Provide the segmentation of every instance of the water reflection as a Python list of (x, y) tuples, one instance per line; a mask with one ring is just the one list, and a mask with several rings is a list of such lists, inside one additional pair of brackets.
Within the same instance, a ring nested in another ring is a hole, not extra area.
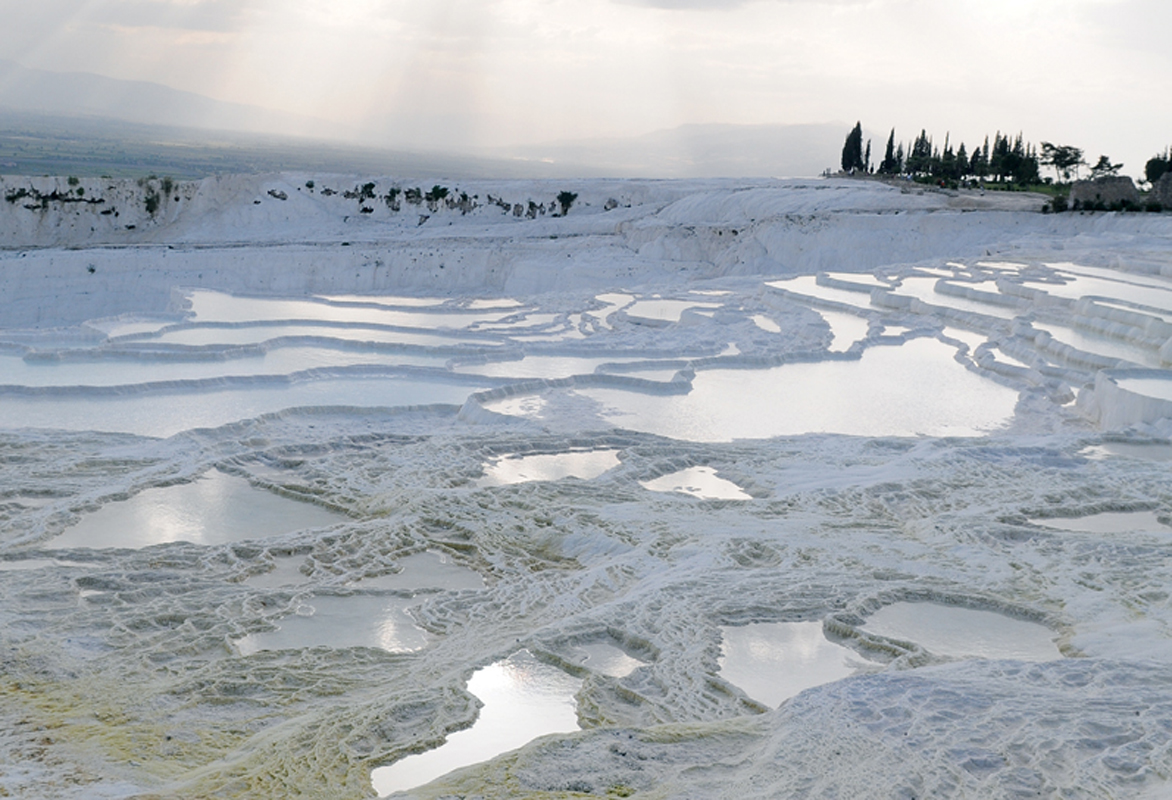
[(363, 646), (394, 652), (413, 652), (426, 646), (428, 640), (424, 631), (415, 625), (405, 609), (416, 601), (409, 598), (369, 596), (311, 596), (292, 614), (279, 620), (275, 631), (251, 634), (238, 640), (236, 644), (241, 654), (247, 656), (262, 650), (281, 650), (320, 647), (342, 648)]
[(472, 728), (451, 734), (440, 748), (420, 754), (409, 756), (389, 766), (374, 769), (371, 776), (374, 790), (382, 796), (420, 786), (458, 768), (485, 761), (522, 746), (538, 737), (554, 733), (566, 733), (578, 730), (575, 696), (582, 682), (538, 660), (523, 649), (509, 658), (476, 671), (468, 681), (468, 690), (484, 704)]
[(651, 491), (684, 493), (695, 497), (707, 499), (748, 500), (752, 497), (734, 483), (717, 476), (714, 468), (701, 466), (686, 469), (648, 481), (640, 482), (643, 487)]
[(1032, 523), (1049, 528), (1072, 531), (1098, 533), (1151, 532), (1171, 533), (1172, 529), (1160, 522), (1154, 511), (1138, 511), (1134, 512), (1107, 512), (1080, 517), (1058, 517), (1029, 519)]
[(646, 665), (646, 662), (633, 658), (619, 648), (607, 643), (600, 642), (581, 645), (574, 648), (578, 656), (579, 663), (595, 672), (615, 678), (625, 677), (638, 668)]
[(926, 602), (897, 602), (880, 609), (868, 618), (861, 630), (895, 639), (915, 642), (936, 655), (958, 658), (1014, 659), (1032, 661), (1048, 661), (1062, 657), (1054, 642), (1055, 633), (1041, 624), (1016, 619), (994, 612)]
[(302, 529), (332, 525), (346, 519), (343, 515), (312, 504), (300, 502), (252, 487), (246, 480), (213, 470), (191, 483), (145, 490), (127, 500), (110, 503), (89, 514), (49, 543), (51, 547), (126, 548), (135, 549), (167, 542), (183, 541), (206, 546), (283, 534)]
[(821, 432), (866, 436), (976, 436), (1000, 426), (1012, 417), (1017, 400), (1017, 392), (974, 374), (953, 360), (954, 349), (933, 339), (917, 339), (897, 347), (868, 348), (860, 360), (836, 360), (812, 363), (795, 363), (762, 370), (706, 370), (697, 372), (691, 392), (685, 395), (651, 395), (608, 389), (578, 389), (578, 393), (604, 404), (608, 420), (618, 427), (692, 441), (719, 441)]
[(475, 483), (480, 487), (514, 484), (533, 481), (554, 481), (569, 477), (590, 480), (619, 465), (618, 451), (613, 449), (576, 451), (563, 453), (516, 456), (505, 456), (484, 466), (485, 475)]
[(732, 627), (722, 627), (722, 655), (719, 662), (721, 677), (738, 687), (753, 699), (772, 707), (809, 688), (850, 676), (862, 666), (853, 651), (826, 639), (820, 622), (797, 622), (793, 623), (762, 623)]

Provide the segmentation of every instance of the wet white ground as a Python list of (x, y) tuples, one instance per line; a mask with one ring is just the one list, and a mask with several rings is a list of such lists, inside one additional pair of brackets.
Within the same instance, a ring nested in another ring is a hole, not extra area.
[[(40, 797), (368, 795), (403, 790), (412, 796), (866, 797), (882, 785), (894, 796), (1158, 797), (1172, 777), (1172, 607), (1172, 421), (1167, 392), (1172, 344), (1172, 223), (1167, 216), (1043, 215), (995, 208), (961, 213), (958, 199), (834, 181), (733, 187), (711, 184), (588, 184), (569, 218), (518, 219), (494, 206), (405, 222), (381, 208), (357, 229), (304, 202), (301, 237), (321, 237), (312, 258), (287, 250), (279, 220), (248, 228), (253, 196), (205, 185), (210, 212), (151, 230), (179, 248), (32, 249), (0, 256), (11, 304), (0, 311), (0, 765), (3, 792)], [(118, 274), (91, 288), (119, 259), (140, 272), (141, 294), (121, 292)], [(511, 184), (478, 190), (535, 194), (549, 186)], [(602, 212), (610, 193), (632, 205)], [(424, 266), (396, 264), (401, 249)], [(72, 285), (77, 308), (57, 297)]]

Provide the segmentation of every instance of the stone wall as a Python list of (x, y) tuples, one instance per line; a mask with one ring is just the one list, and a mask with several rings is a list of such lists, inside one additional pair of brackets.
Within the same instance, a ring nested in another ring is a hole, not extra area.
[(1069, 199), (1072, 204), (1076, 202), (1081, 204), (1101, 202), (1109, 207), (1112, 203), (1123, 202), (1138, 204), (1140, 200), (1139, 194), (1131, 178), (1122, 176), (1100, 178), (1095, 180), (1084, 180), (1075, 182), (1072, 186)]
[(1172, 172), (1167, 172), (1154, 184), (1151, 192), (1150, 199), (1161, 204), (1167, 210), (1172, 210)]

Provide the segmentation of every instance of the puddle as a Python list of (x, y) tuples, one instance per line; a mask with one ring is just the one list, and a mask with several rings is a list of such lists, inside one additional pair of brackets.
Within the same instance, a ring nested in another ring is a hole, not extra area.
[(174, 324), (177, 320), (147, 320), (125, 319), (107, 319), (87, 322), (85, 326), (101, 331), (111, 338), (141, 334), (153, 333), (170, 324)]
[(751, 319), (757, 327), (767, 332), (774, 333), (781, 333), (781, 327), (775, 321), (764, 315), (759, 314), (751, 316)]
[(514, 330), (521, 331), (527, 331), (533, 328), (549, 328), (561, 318), (561, 314), (553, 313), (529, 313), (514, 321), (494, 323), (479, 323), (475, 325), (475, 331), (487, 330), (499, 332), (506, 332)]
[(0, 572), (35, 570), (50, 567), (81, 568), (91, 568), (98, 565), (90, 563), (50, 559), (29, 559), (23, 560), (0, 561)]
[(1009, 306), (996, 305), (953, 295), (938, 293), (935, 288), (939, 279), (932, 277), (910, 277), (904, 279), (899, 288), (891, 292), (898, 296), (913, 296), (928, 304), (1005, 319), (1011, 319), (1023, 312)]
[(763, 704), (773, 707), (807, 689), (844, 678), (856, 673), (861, 666), (859, 657), (851, 650), (826, 639), (820, 622), (800, 622), (796, 623), (767, 623), (722, 627), (722, 655), (720, 659), (720, 676)]
[(1158, 521), (1156, 511), (1139, 511), (1135, 512), (1107, 512), (1080, 517), (1065, 517), (1031, 518), (1029, 522), (1048, 528), (1071, 531), (1097, 533), (1151, 532), (1172, 533), (1172, 529)]
[(650, 481), (640, 482), (643, 487), (651, 491), (681, 493), (705, 499), (748, 500), (752, 497), (734, 483), (725, 479), (717, 477), (715, 468), (701, 466), (690, 468), (657, 478)]
[(526, 378), (543, 378), (554, 379), (578, 375), (593, 374), (600, 365), (610, 363), (627, 363), (645, 360), (637, 357), (602, 357), (592, 358), (568, 356), (527, 356), (519, 360), (460, 365), (453, 368), (454, 372), (495, 377)]
[(257, 355), (195, 361), (160, 358), (63, 361), (27, 361), (18, 356), (0, 355), (0, 375), (7, 384), (30, 386), (121, 386), (172, 381), (187, 381), (239, 376), (282, 376), (309, 369), (363, 365), (392, 366), (418, 366), (442, 369), (450, 356), (443, 355), (359, 352), (323, 347), (279, 347)]
[(866, 337), (869, 330), (869, 321), (864, 318), (845, 312), (819, 310), (818, 312), (829, 325), (833, 336), (829, 350), (839, 352), (846, 351), (854, 343)]
[[(1113, 274), (1109, 271), (1080, 267), (1067, 269), (1064, 265), (1057, 274), (1068, 282), (1063, 284), (1040, 283), (1036, 281), (1023, 281), (1031, 288), (1040, 289), (1053, 296), (1071, 299), (1077, 299), (1089, 295), (1155, 307), (1164, 310), (1172, 310), (1172, 284), (1147, 280), (1139, 276), (1127, 274)], [(1099, 272), (1096, 277), (1091, 272)]]
[(617, 427), (691, 441), (720, 441), (822, 432), (864, 436), (977, 436), (1004, 424), (1012, 417), (1018, 397), (1017, 392), (973, 373), (953, 360), (954, 349), (933, 339), (920, 338), (899, 346), (870, 347), (859, 360), (832, 360), (810, 363), (797, 363), (761, 370), (704, 370), (697, 372), (690, 394), (665, 396), (596, 388), (575, 390), (580, 394), (604, 404), (606, 420)]
[(476, 482), (477, 487), (499, 486), (534, 481), (554, 481), (569, 477), (590, 480), (619, 465), (618, 451), (613, 449), (603, 450), (575, 451), (566, 453), (517, 456), (505, 456), (484, 466), (485, 475)]
[(413, 307), (423, 307), (443, 305), (447, 301), (442, 298), (428, 298), (384, 295), (365, 295), (343, 294), (341, 295), (318, 295), (316, 296), (329, 301), (342, 302), (376, 303), (383, 305)]
[(195, 346), (256, 344), (284, 337), (317, 337), (329, 339), (411, 345), (429, 347), (450, 347), (462, 345), (474, 345), (480, 347), (500, 346), (501, 341), (472, 335), (449, 335), (390, 330), (382, 328), (342, 327), (326, 325), (255, 325), (236, 327), (192, 327), (167, 331), (144, 341)]
[(405, 609), (417, 601), (409, 598), (368, 596), (308, 596), (295, 613), (274, 621), (280, 627), (275, 631), (247, 635), (235, 643), (241, 654), (247, 656), (262, 650), (281, 650), (317, 647), (343, 648), (354, 647), (370, 647), (398, 653), (413, 652), (423, 648), (428, 642), (426, 633), (415, 624)]
[(1031, 367), (1024, 362), (1014, 357), (1009, 355), (999, 348), (995, 350), (995, 360), (1000, 363), (1028, 369)]
[(1144, 366), (1158, 367), (1162, 364), (1156, 351), (1128, 344), (1121, 341), (1085, 333), (1072, 327), (1047, 323), (1034, 322), (1033, 327), (1038, 330), (1047, 332), (1057, 341), (1082, 351), (1106, 358), (1124, 360)]
[(860, 290), (869, 292), (871, 288), (882, 288), (886, 289), (890, 288), (887, 282), (880, 279), (869, 273), (854, 273), (830, 272), (826, 273), (827, 277), (838, 281), (857, 284), (860, 286)]
[(707, 308), (713, 309), (722, 307), (720, 303), (702, 302), (691, 300), (641, 300), (626, 308), (626, 313), (629, 318), (642, 319), (671, 322), (679, 322), (683, 311), (690, 308), (702, 309)]
[(480, 299), (474, 300), (467, 304), (467, 308), (474, 310), (478, 310), (500, 308), (516, 308), (524, 305), (521, 301), (510, 298), (498, 298), (494, 299)]
[(405, 758), (391, 765), (373, 770), (371, 777), (374, 790), (380, 796), (421, 786), (456, 769), (485, 761), (520, 747), (537, 738), (549, 734), (578, 731), (575, 696), (582, 682), (551, 666), (541, 663), (524, 649), (508, 658), (476, 671), (468, 681), (467, 689), (484, 704), (472, 728), (448, 735), (446, 742), (437, 749)]
[(1121, 457), (1152, 461), (1172, 461), (1172, 444), (1148, 443), (1107, 442), (1100, 445), (1089, 446), (1080, 453), (1091, 459), (1099, 459), (1111, 457)]
[(987, 342), (988, 338), (985, 334), (952, 327), (943, 327), (943, 335), (949, 338), (962, 342), (968, 346), (968, 355), (972, 357), (976, 349)]
[(140, 548), (167, 542), (183, 541), (204, 545), (215, 545), (250, 539), (265, 538), (307, 528), (323, 527), (345, 521), (345, 516), (309, 503), (300, 502), (252, 487), (246, 480), (214, 470), (191, 483), (144, 490), (127, 500), (109, 503), (94, 512), (84, 515), (79, 523), (69, 528), (47, 544), (55, 548)]
[(482, 576), (473, 570), (456, 564), (445, 554), (431, 551), (426, 551), (398, 559), (401, 572), (368, 578), (359, 579), (356, 583), (363, 589), (396, 590), (405, 591), (428, 589), (448, 590), (481, 589), (485, 586)]
[(632, 295), (613, 293), (597, 295), (595, 299), (600, 302), (606, 304), (603, 308), (584, 312), (589, 316), (597, 319), (600, 325), (605, 328), (613, 328), (608, 319), (613, 313), (630, 305), (636, 298)]
[(1043, 625), (1013, 618), (993, 612), (925, 602), (897, 602), (880, 609), (868, 618), (861, 630), (895, 639), (915, 642), (935, 655), (958, 658), (1013, 659), (1031, 661), (1045, 661), (1063, 658), (1054, 643), (1055, 633)]
[(616, 678), (624, 678), (640, 666), (645, 666), (646, 662), (633, 658), (616, 646), (604, 643), (593, 643), (577, 646), (573, 649), (578, 658), (578, 663), (594, 672)]
[(796, 278), (785, 280), (766, 282), (766, 286), (783, 290), (792, 294), (843, 304), (860, 308), (871, 308), (870, 297), (869, 293), (852, 291), (818, 285), (816, 281), (816, 276), (802, 276)]
[(193, 320), (204, 322), (255, 322), (269, 320), (311, 320), (390, 325), (431, 329), (439, 327), (464, 328), (476, 322), (495, 322), (513, 314), (513, 310), (481, 311), (399, 311), (389, 308), (337, 305), (308, 299), (304, 300), (240, 297), (210, 290), (194, 290), (187, 295)]
[(1122, 389), (1143, 396), (1172, 401), (1172, 372), (1168, 372), (1169, 378), (1119, 378), (1115, 381)]
[(33, 397), (0, 396), (0, 416), (4, 428), (42, 428), (126, 433), (167, 438), (186, 429), (217, 427), (229, 423), (295, 407), (341, 406), (386, 407), (437, 404), (461, 405), (471, 393), (487, 388), (441, 381), (374, 377), (279, 382), (263, 387), (91, 397), (75, 396)]

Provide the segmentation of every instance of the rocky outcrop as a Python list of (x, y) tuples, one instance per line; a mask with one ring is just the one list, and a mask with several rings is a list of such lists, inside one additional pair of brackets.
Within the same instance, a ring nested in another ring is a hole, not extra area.
[(1138, 204), (1140, 200), (1139, 193), (1131, 178), (1124, 176), (1114, 176), (1088, 180), (1078, 181), (1073, 184), (1070, 194), (1070, 202), (1082, 205), (1100, 205), (1107, 207), (1116, 204)]
[(1153, 185), (1150, 197), (1151, 200), (1160, 204), (1167, 210), (1172, 210), (1172, 172), (1167, 172)]

